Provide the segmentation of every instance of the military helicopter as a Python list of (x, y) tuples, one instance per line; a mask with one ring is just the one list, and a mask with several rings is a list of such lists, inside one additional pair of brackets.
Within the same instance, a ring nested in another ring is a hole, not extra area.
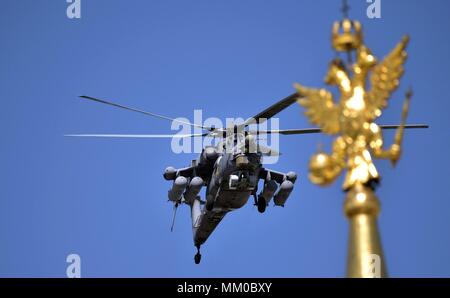
[[(190, 205), (194, 244), (197, 249), (194, 259), (195, 263), (199, 264), (201, 260), (200, 248), (206, 241), (228, 212), (241, 208), (248, 202), (249, 197), (253, 195), (254, 203), (260, 213), (264, 213), (269, 203), (273, 200), (275, 206), (284, 206), (293, 190), (298, 175), (294, 172), (283, 173), (263, 167), (263, 156), (278, 156), (280, 153), (258, 143), (259, 136), (272, 134), (289, 135), (319, 133), (321, 129), (315, 128), (276, 130), (249, 130), (250, 125), (259, 124), (266, 121), (297, 101), (299, 97), (298, 93), (294, 93), (276, 103), (263, 111), (239, 124), (235, 124), (226, 128), (208, 127), (125, 106), (109, 101), (88, 96), (80, 96), (80, 98), (108, 105), (158, 118), (177, 122), (199, 128), (206, 132), (198, 134), (174, 135), (137, 135), (103, 134), (74, 134), (65, 136), (77, 137), (132, 138), (178, 137), (184, 138), (195, 137), (211, 137), (224, 139), (215, 146), (208, 146), (204, 148), (197, 159), (192, 161), (190, 166), (182, 168), (167, 167), (162, 176), (169, 181), (173, 181), (173, 185), (168, 192), (168, 200), (174, 204), (174, 211), (171, 230), (174, 226), (177, 208), (182, 204)], [(427, 125), (406, 125), (405, 128), (423, 128)], [(204, 185), (206, 189), (205, 200), (201, 199), (200, 193)], [(381, 127), (385, 129), (395, 129), (399, 125), (386, 125)], [(259, 180), (263, 180), (263, 189), (258, 193)]]

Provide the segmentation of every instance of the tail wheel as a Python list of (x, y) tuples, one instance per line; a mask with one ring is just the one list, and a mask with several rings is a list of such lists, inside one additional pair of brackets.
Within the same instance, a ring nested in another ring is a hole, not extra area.
[(199, 264), (201, 260), (200, 247), (199, 245), (195, 246), (197, 247), (197, 252), (195, 256), (194, 257), (195, 264)]
[(197, 253), (194, 257), (195, 264), (199, 264), (201, 260), (201, 254), (199, 253)]
[(265, 198), (261, 196), (259, 196), (257, 204), (258, 210), (260, 213), (264, 213), (266, 209), (267, 204)]

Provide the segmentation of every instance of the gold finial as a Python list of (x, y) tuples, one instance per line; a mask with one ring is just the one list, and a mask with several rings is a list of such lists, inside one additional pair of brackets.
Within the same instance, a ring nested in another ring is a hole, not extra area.
[[(346, 191), (358, 183), (363, 185), (379, 180), (379, 175), (372, 160), (372, 155), (376, 158), (390, 159), (394, 163), (398, 161), (403, 133), (403, 124), (399, 127), (394, 144), (387, 150), (383, 149), (383, 139), (380, 127), (373, 121), (381, 115), (381, 111), (387, 106), (387, 102), (392, 92), (398, 87), (400, 79), (403, 73), (403, 67), (407, 56), (405, 50), (408, 39), (404, 38), (379, 65), (377, 60), (368, 47), (361, 45), (356, 49), (356, 62), (350, 71), (335, 59), (330, 63), (329, 68), (325, 81), (328, 85), (337, 86), (341, 94), (339, 104), (335, 103), (332, 93), (325, 89), (309, 88), (296, 84), (297, 92), (302, 96), (298, 103), (306, 109), (305, 114), (313, 124), (321, 126), (323, 132), (331, 135), (338, 134), (333, 146), (333, 153), (325, 158), (321, 155), (320, 160), (327, 163), (322, 163), (323, 167), (336, 169), (331, 177), (329, 171), (324, 171), (322, 176), (330, 178), (323, 181), (335, 180), (344, 169), (348, 170), (343, 187)], [(405, 102), (402, 118), (402, 124), (406, 119), (411, 93), (408, 92)], [(371, 90), (367, 89), (366, 82), (370, 73)], [(318, 167), (316, 160), (311, 172), (317, 173)]]
[[(394, 142), (389, 148), (385, 149), (381, 129), (375, 122), (387, 105), (388, 99), (398, 86), (404, 71), (404, 65), (407, 57), (406, 50), (409, 38), (405, 36), (380, 64), (368, 47), (363, 44), (363, 37), (360, 22), (348, 20), (348, 7), (344, 1), (344, 21), (334, 23), (332, 43), (335, 50), (349, 52), (355, 50), (355, 64), (345, 66), (340, 59), (335, 59), (331, 62), (325, 80), (326, 84), (338, 87), (340, 94), (339, 103), (336, 103), (331, 92), (325, 89), (308, 88), (297, 84), (295, 86), (300, 96), (299, 102), (305, 109), (305, 114), (313, 124), (318, 125), (324, 133), (337, 136), (333, 144), (332, 153), (328, 154), (321, 151), (312, 156), (309, 166), (309, 178), (314, 184), (329, 185), (346, 169), (346, 173), (343, 188), (347, 195), (343, 210), (350, 221), (350, 235), (348, 265), (348, 275), (354, 277), (367, 277), (373, 274), (367, 270), (372, 266), (366, 262), (368, 257), (376, 255), (381, 259), (380, 264), (379, 276), (386, 276), (376, 220), (381, 206), (373, 191), (379, 180), (379, 174), (371, 157), (389, 159), (394, 166), (400, 158), (404, 127), (409, 107), (412, 91), (408, 91), (403, 108), (401, 122), (396, 134)], [(366, 82), (370, 82), (370, 89), (366, 86)]]

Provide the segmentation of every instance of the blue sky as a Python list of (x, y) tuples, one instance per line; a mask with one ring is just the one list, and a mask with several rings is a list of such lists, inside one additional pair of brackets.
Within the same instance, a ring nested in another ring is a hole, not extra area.
[[(0, 149), (0, 277), (65, 277), (67, 255), (74, 252), (81, 256), (83, 277), (337, 277), (345, 275), (347, 224), (342, 211), (341, 179), (330, 188), (319, 188), (306, 179), (308, 160), (320, 142), (329, 147), (330, 137), (318, 135), (281, 137), (282, 158), (270, 168), (280, 171), (295, 170), (300, 175), (295, 189), (284, 209), (271, 207), (261, 216), (251, 204), (227, 216), (203, 248), (202, 265), (194, 266), (190, 216), (187, 206), (180, 208), (174, 233), (169, 233), (172, 205), (166, 202), (169, 185), (160, 175), (166, 166), (186, 167), (196, 155), (171, 153), (169, 140), (103, 140), (63, 138), (66, 133), (171, 133), (170, 123), (76, 99), (82, 94), (114, 99), (122, 103), (174, 117), (193, 117), (193, 109), (203, 109), (205, 117), (248, 117), (294, 91), (292, 84), (298, 82), (311, 86), (322, 86), (327, 64), (334, 56), (329, 39), (332, 22), (340, 17), (340, 1), (176, 0), (166, 1), (82, 0), (82, 19), (73, 21), (66, 17), (66, 0), (2, 0), (0, 15), (0, 83), (2, 141)], [(432, 126), (430, 130), (406, 132), (403, 157), (394, 171), (386, 160), (376, 162), (384, 180), (377, 192), (383, 204), (379, 224), (390, 276), (419, 277), (450, 277), (450, 198), (448, 190), (450, 159), (448, 78), (450, 45), (450, 4), (447, 0), (419, 1), (382, 1), (382, 19), (372, 21), (366, 17), (366, 2), (352, 0), (350, 15), (361, 20), (365, 29), (366, 43), (379, 58), (389, 52), (405, 33), (410, 34), (409, 59), (401, 86), (378, 123), (390, 124), (398, 122), (405, 89), (411, 84), (415, 91), (408, 122), (426, 122)], [(294, 105), (279, 115), (281, 128), (310, 127), (299, 106)], [(385, 133), (386, 143), (392, 143), (393, 133)]]

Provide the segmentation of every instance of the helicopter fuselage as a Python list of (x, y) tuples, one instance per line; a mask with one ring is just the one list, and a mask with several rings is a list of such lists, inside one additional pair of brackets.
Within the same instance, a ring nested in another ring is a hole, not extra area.
[[(238, 150), (231, 152), (222, 152), (216, 147), (206, 147), (198, 159), (193, 162), (191, 167), (176, 170), (170, 167), (166, 169), (164, 176), (166, 180), (174, 180), (174, 184), (169, 193), (169, 199), (177, 204), (184, 203), (190, 205), (191, 211), (194, 243), (198, 248), (204, 243), (227, 213), (242, 207), (248, 202), (249, 197), (253, 195), (259, 211), (263, 212), (271, 199), (275, 196), (275, 205), (283, 206), (291, 192), (297, 175), (292, 172), (285, 174), (264, 169), (262, 165), (262, 153), (245, 153)], [(200, 189), (192, 185), (194, 180), (198, 184), (200, 180), (206, 188), (205, 201), (199, 197)], [(265, 180), (263, 191), (257, 196), (259, 179)], [(192, 190), (194, 187), (196, 192), (194, 197)]]

